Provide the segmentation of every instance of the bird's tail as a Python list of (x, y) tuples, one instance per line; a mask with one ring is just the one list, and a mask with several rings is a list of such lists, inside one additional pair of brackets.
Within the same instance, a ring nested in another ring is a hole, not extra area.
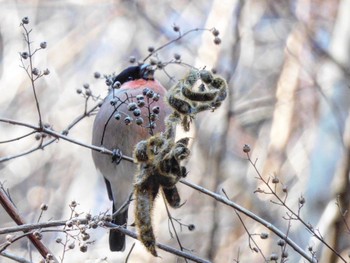
[[(111, 229), (110, 231), (109, 238), (109, 242), (110, 250), (113, 251), (124, 251), (125, 247), (125, 235), (118, 231), (119, 230)], [(127, 223), (128, 215), (128, 210), (127, 208), (123, 210), (125, 211), (121, 211), (113, 218), (112, 223), (118, 225), (125, 227), (126, 227)], [(113, 214), (116, 210), (114, 204), (113, 205)]]

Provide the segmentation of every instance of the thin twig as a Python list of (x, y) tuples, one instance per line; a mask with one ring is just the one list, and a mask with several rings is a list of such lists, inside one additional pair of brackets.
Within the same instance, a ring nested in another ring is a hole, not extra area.
[(211, 197), (220, 202), (235, 209), (249, 217), (264, 226), (271, 231), (284, 240), (297, 252), (308, 261), (313, 263), (317, 263), (317, 260), (313, 258), (301, 248), (291, 239), (279, 229), (269, 222), (261, 218), (255, 214), (248, 210), (220, 195), (210, 191), (202, 187), (189, 182), (181, 178), (180, 182)]

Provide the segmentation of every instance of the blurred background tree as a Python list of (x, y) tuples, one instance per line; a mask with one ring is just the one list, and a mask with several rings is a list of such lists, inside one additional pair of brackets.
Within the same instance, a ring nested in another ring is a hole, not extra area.
[[(226, 103), (217, 112), (199, 114), (195, 121), (196, 128), (188, 168), (188, 180), (220, 194), (223, 188), (231, 199), (277, 226), (304, 248), (312, 247), (321, 262), (337, 262), (337, 257), (317, 241), (298, 220), (286, 220), (286, 209), (271, 202), (272, 195), (254, 191), (265, 188), (241, 148), (248, 143), (251, 148), (250, 156), (265, 179), (276, 177), (288, 188), (287, 204), (297, 212), (301, 195), (307, 200), (300, 212), (301, 217), (322, 235), (326, 242), (346, 258), (350, 250), (350, 237), (345, 222), (349, 221), (348, 215), (340, 215), (349, 208), (350, 130), (350, 71), (350, 0), (241, 1), (237, 0), (177, 1), (95, 1), (5, 1), (0, 1), (0, 115), (4, 117), (37, 124), (37, 114), (28, 78), (21, 67), (18, 53), (25, 48), (19, 23), (24, 16), (30, 17), (34, 45), (46, 40), (48, 48), (35, 57), (35, 64), (49, 69), (51, 73), (36, 84), (44, 122), (52, 125), (55, 130), (63, 130), (78, 115), (84, 112), (84, 101), (75, 92), (87, 81), (95, 94), (106, 95), (106, 87), (103, 82), (93, 78), (94, 72), (109, 73), (118, 72), (129, 65), (129, 56), (135, 56), (137, 61), (147, 56), (149, 46), (158, 47), (178, 36), (172, 27), (177, 24), (182, 32), (195, 28), (218, 28), (222, 44), (214, 46), (212, 35), (206, 32), (194, 33), (159, 52), (159, 60), (170, 60), (176, 53), (181, 54), (182, 61), (197, 67), (213, 68), (228, 81), (230, 92)], [(46, 148), (23, 157), (0, 163), (1, 181), (10, 190), (11, 196), (18, 209), (29, 223), (37, 220), (42, 202), (49, 205), (41, 220), (69, 218), (70, 210), (68, 205), (73, 199), (78, 202), (80, 211), (95, 214), (108, 210), (110, 206), (102, 180), (95, 171), (89, 150), (60, 140)], [(170, 212), (184, 224), (195, 224), (194, 232), (183, 228), (179, 234), (183, 246), (214, 262), (265, 262), (261, 254), (250, 251), (247, 234), (233, 210), (180, 183), (181, 196), (186, 202), (184, 206)], [(91, 234), (95, 242), (85, 254), (77, 250), (67, 251), (66, 262), (124, 262), (127, 253), (109, 253), (107, 230), (100, 228)], [(168, 230), (168, 221), (163, 202), (158, 199), (154, 217), (158, 241), (178, 247)], [(32, 136), (10, 144), (0, 144), (0, 158), (17, 154), (34, 147), (36, 139)], [(130, 262), (178, 262), (174, 256), (165, 252), (160, 252), (161, 259), (153, 259), (138, 242), (130, 258)], [(70, 131), (69, 136), (87, 143), (91, 141), (92, 118), (88, 118)], [(267, 239), (255, 238), (267, 260), (272, 253), (279, 253), (278, 238), (271, 233)], [(16, 126), (0, 123), (0, 141), (20, 136), (29, 130)], [(11, 253), (30, 259), (27, 241), (22, 241), (10, 247)], [(54, 241), (59, 234), (44, 234), (45, 242), (55, 254), (61, 253), (62, 247)], [(266, 232), (263, 226), (243, 216), (243, 221), (251, 234)], [(180, 80), (187, 69), (170, 64), (166, 69), (169, 75)], [(157, 71), (156, 76), (166, 88), (174, 84), (164, 72)], [(14, 226), (5, 212), (0, 212), (0, 227)], [(302, 258), (288, 247), (289, 262), (297, 262)], [(33, 252), (33, 261), (37, 262), (40, 256)], [(128, 239), (127, 250), (135, 240)], [(5, 237), (0, 235), (0, 243), (4, 243)]]

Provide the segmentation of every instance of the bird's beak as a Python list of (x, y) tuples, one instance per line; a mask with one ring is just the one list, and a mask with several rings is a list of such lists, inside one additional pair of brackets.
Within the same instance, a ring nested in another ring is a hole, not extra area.
[(146, 80), (154, 80), (154, 74), (155, 70), (151, 65), (147, 64), (143, 64), (140, 68), (141, 73), (141, 77)]

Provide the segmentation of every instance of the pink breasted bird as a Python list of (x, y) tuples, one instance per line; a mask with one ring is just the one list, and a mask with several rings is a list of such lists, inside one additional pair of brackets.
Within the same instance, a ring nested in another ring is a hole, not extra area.
[[(133, 189), (133, 180), (136, 169), (136, 164), (125, 160), (118, 160), (118, 152), (131, 157), (135, 145), (142, 140), (165, 129), (164, 120), (167, 114), (171, 112), (170, 108), (164, 101), (166, 90), (158, 81), (154, 80), (153, 75), (154, 71), (147, 65), (128, 67), (118, 75), (114, 77), (112, 87), (121, 85), (119, 89), (111, 89), (108, 95), (104, 100), (102, 106), (97, 114), (93, 125), (92, 140), (92, 144), (96, 146), (100, 146), (115, 152), (116, 156), (112, 157), (93, 150), (92, 155), (96, 168), (104, 177), (109, 198), (113, 203), (113, 213), (126, 203)], [(111, 230), (109, 237), (110, 251), (124, 251), (125, 247), (125, 236), (116, 230)], [(112, 220), (113, 223), (126, 227), (128, 216), (128, 206), (125, 206)]]

